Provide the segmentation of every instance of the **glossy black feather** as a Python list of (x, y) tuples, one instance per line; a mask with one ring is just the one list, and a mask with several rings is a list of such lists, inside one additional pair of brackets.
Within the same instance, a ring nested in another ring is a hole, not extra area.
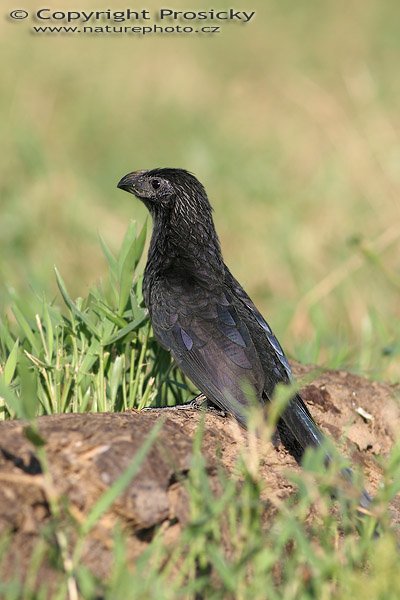
[[(291, 369), (280, 344), (266, 321), (224, 263), (212, 217), (212, 210), (203, 186), (192, 174), (180, 169), (158, 169), (151, 171), (141, 171), (125, 176), (118, 186), (135, 194), (145, 203), (152, 215), (154, 227), (144, 279), (144, 295), (156, 336), (162, 345), (169, 350), (180, 367), (212, 403), (234, 414), (242, 424), (246, 424), (246, 409), (249, 403), (248, 389), (253, 390), (255, 398), (264, 405), (270, 399), (278, 382), (291, 383)], [(283, 415), (280, 431), (289, 430), (291, 435), (302, 448), (320, 443), (322, 436), (300, 396), (296, 394)]]
[[(157, 169), (150, 171), (139, 171), (128, 174), (119, 182), (118, 187), (134, 194), (144, 202), (153, 217), (153, 231), (143, 283), (143, 292), (157, 340), (170, 352), (181, 369), (214, 404), (235, 415), (239, 422), (246, 426), (247, 410), (252, 397), (263, 405), (268, 404), (278, 382), (289, 384), (292, 379), (291, 369), (282, 348), (267, 322), (224, 263), (212, 216), (212, 210), (203, 186), (192, 174), (180, 169)], [(297, 458), (301, 458), (304, 448), (321, 445), (324, 437), (298, 393), (291, 400), (278, 424), (279, 432)], [(365, 490), (359, 501), (363, 508), (367, 508), (372, 500)], [(351, 469), (343, 469), (345, 479), (351, 479)]]

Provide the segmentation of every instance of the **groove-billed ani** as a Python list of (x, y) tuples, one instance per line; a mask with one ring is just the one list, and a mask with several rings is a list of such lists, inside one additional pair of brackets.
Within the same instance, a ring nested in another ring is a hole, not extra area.
[[(241, 424), (245, 425), (249, 400), (242, 383), (250, 383), (258, 399), (263, 405), (271, 399), (276, 384), (280, 382), (288, 384), (292, 379), (290, 366), (277, 339), (266, 321), (224, 263), (212, 216), (212, 209), (203, 186), (191, 173), (180, 169), (165, 168), (130, 173), (121, 179), (117, 186), (133, 194), (143, 201), (151, 213), (154, 225), (143, 282), (144, 299), (148, 309), (156, 338), (172, 355), (179, 366), (212, 403), (234, 415)], [(325, 439), (299, 394), (294, 395), (284, 412), (278, 425), (279, 433), (299, 458), (308, 446), (318, 447)], [(366, 492), (362, 494), (361, 503), (365, 508), (371, 500)], [(346, 470), (344, 474), (350, 477), (350, 471)]]

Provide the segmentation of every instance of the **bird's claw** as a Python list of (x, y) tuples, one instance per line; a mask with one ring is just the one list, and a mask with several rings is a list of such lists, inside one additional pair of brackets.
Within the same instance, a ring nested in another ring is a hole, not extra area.
[(213, 412), (220, 416), (225, 417), (227, 413), (209, 402), (207, 398), (204, 394), (201, 393), (188, 402), (183, 404), (172, 406), (150, 407), (146, 407), (141, 410), (149, 411), (172, 410), (205, 410)]

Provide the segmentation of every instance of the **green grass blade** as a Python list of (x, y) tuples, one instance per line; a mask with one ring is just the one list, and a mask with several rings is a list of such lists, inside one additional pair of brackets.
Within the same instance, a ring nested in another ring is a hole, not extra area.
[(125, 358), (124, 354), (116, 357), (112, 365), (110, 374), (109, 378), (110, 392), (111, 401), (113, 404), (115, 403), (119, 386), (123, 384), (122, 383), (123, 371), (125, 362)]
[(117, 260), (113, 254), (112, 253), (101, 234), (99, 233), (98, 235), (101, 247), (109, 265), (111, 271), (113, 275), (117, 276), (118, 264)]
[(110, 310), (108, 306), (103, 303), (100, 300), (94, 309), (99, 312), (103, 315), (107, 317), (107, 319), (119, 327), (123, 327), (126, 326), (126, 321), (120, 316), (115, 314)]
[(54, 332), (52, 320), (50, 315), (49, 308), (47, 303), (44, 298), (43, 303), (43, 317), (45, 326), (47, 346), (48, 352), (48, 356), (49, 362), (53, 356), (54, 346)]
[(118, 257), (118, 274), (120, 279), (121, 277), (123, 267), (129, 252), (131, 251), (132, 246), (135, 242), (136, 238), (136, 222), (130, 221), (122, 243), (120, 251)]
[(55, 266), (55, 271), (57, 283), (61, 294), (66, 304), (79, 320), (81, 320), (95, 337), (100, 338), (98, 333), (90, 321), (84, 313), (80, 311), (67, 292), (65, 284), (57, 268)]
[(122, 314), (126, 307), (131, 289), (133, 284), (133, 278), (134, 270), (142, 254), (146, 237), (146, 228), (144, 225), (138, 237), (136, 239), (136, 229), (133, 225), (129, 227), (123, 243), (123, 247), (119, 258), (120, 276), (119, 280), (120, 286), (119, 308), (118, 310), (119, 314)]
[(4, 400), (9, 412), (13, 415), (13, 414), (18, 418), (22, 418), (25, 416), (22, 409), (20, 400), (14, 392), (0, 379), (0, 397)]
[(137, 265), (140, 260), (142, 256), (146, 240), (147, 232), (147, 222), (146, 220), (136, 240), (136, 242), (135, 266)]
[(5, 385), (9, 385), (13, 379), (17, 364), (18, 352), (19, 344), (19, 340), (17, 339), (7, 360), (5, 364), (4, 369), (3, 377)]
[(104, 346), (112, 344), (122, 339), (127, 335), (140, 327), (147, 319), (147, 313), (143, 310), (142, 314), (128, 325), (121, 329), (114, 335), (110, 338), (104, 341)]
[(40, 354), (40, 347), (33, 331), (31, 327), (22, 312), (15, 303), (12, 307), (12, 311), (16, 319), (27, 339), (33, 351), (38, 355)]
[(14, 345), (15, 341), (11, 334), (10, 333), (10, 329), (8, 323), (6, 324), (1, 318), (0, 321), (0, 341), (3, 345), (6, 350), (7, 348), (9, 352), (11, 352)]

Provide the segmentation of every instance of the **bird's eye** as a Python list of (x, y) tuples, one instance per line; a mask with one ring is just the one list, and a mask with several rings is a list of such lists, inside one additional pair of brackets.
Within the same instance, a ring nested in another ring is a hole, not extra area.
[(152, 179), (151, 184), (154, 190), (160, 189), (161, 183), (159, 179)]

